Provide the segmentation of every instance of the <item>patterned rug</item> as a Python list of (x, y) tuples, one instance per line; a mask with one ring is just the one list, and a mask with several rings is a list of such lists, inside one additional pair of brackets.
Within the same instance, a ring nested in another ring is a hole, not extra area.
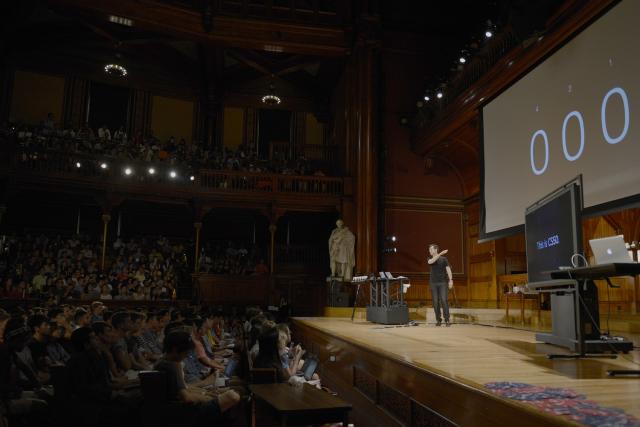
[(485, 388), (502, 397), (520, 401), (534, 406), (540, 410), (551, 414), (564, 417), (571, 421), (579, 423), (587, 426), (602, 427), (640, 427), (640, 420), (617, 408), (603, 407), (593, 401), (587, 400), (585, 396), (578, 394), (572, 390), (568, 389), (545, 387), (513, 382), (495, 382), (485, 384)]

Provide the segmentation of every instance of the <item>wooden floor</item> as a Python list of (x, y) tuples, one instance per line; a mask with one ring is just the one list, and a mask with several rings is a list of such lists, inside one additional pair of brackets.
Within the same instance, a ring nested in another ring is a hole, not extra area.
[(353, 323), (347, 318), (324, 317), (320, 318), (296, 318), (297, 322), (352, 343), (371, 351), (446, 377), (472, 387), (484, 390), (483, 384), (498, 381), (512, 381), (544, 386), (571, 388), (604, 406), (620, 408), (640, 419), (640, 378), (608, 378), (606, 372), (610, 369), (640, 369), (640, 355), (637, 350), (613, 359), (549, 360), (546, 354), (564, 352), (560, 348), (536, 342), (534, 332), (509, 328), (463, 324), (456, 324), (448, 328), (422, 324), (414, 327), (392, 327), (374, 324), (356, 319)]

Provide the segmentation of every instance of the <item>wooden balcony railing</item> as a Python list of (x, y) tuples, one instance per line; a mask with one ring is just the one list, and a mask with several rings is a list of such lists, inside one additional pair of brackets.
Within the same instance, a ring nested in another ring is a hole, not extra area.
[[(243, 171), (230, 171), (202, 169), (193, 172), (187, 167), (179, 165), (172, 165), (168, 162), (154, 162), (132, 161), (106, 156), (97, 156), (80, 153), (70, 153), (42, 150), (20, 150), (14, 153), (9, 167), (12, 171), (80, 180), (88, 180), (103, 183), (107, 182), (152, 183), (162, 183), (188, 187), (196, 190), (222, 192), (276, 193), (307, 194), (318, 196), (342, 196), (345, 192), (344, 177), (305, 176), (259, 173)], [(170, 171), (175, 171), (175, 177), (170, 177)], [(150, 168), (154, 168), (154, 174), (149, 173)], [(131, 173), (126, 173), (127, 168)]]

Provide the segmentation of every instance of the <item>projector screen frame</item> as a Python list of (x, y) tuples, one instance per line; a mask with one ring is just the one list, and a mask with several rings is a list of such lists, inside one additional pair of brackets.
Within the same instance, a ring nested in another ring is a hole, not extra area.
[[(576, 28), (570, 35), (524, 69), (505, 85), (478, 104), (479, 136), (480, 182), (480, 203), (478, 237), (478, 243), (483, 243), (518, 234), (525, 233), (524, 212), (522, 224), (490, 232), (486, 231), (485, 181), (485, 160), (484, 119), (483, 114), (485, 107), (528, 75), (540, 65), (555, 54), (624, 0), (614, 0), (589, 19)], [(630, 208), (640, 207), (640, 193), (617, 199), (582, 209), (582, 218), (588, 218), (607, 214)], [(581, 193), (581, 203), (585, 202)]]

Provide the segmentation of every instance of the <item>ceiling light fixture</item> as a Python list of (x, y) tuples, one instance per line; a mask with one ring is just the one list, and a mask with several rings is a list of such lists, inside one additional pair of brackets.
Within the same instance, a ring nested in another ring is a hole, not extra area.
[(273, 83), (271, 83), (268, 90), (267, 94), (262, 97), (261, 99), (262, 103), (266, 104), (267, 105), (277, 105), (281, 103), (281, 98), (275, 94), (275, 87)]
[(118, 77), (124, 77), (128, 74), (127, 70), (124, 66), (117, 64), (108, 64), (104, 66), (104, 71), (111, 76)]
[(112, 15), (110, 15), (108, 19), (109, 21), (110, 22), (118, 24), (125, 26), (132, 27), (134, 22), (130, 19), (124, 17)]

